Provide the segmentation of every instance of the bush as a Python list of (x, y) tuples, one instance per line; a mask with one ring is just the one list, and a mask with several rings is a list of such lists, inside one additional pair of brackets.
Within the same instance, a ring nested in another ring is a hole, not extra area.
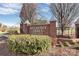
[(11, 34), (18, 34), (18, 31), (16, 30), (8, 30), (8, 33)]
[(15, 53), (21, 53), (29, 55), (40, 54), (40, 53), (48, 51), (51, 46), (51, 38), (47, 36), (35, 35), (11, 35), (10, 34), (8, 43), (9, 49), (9, 50)]

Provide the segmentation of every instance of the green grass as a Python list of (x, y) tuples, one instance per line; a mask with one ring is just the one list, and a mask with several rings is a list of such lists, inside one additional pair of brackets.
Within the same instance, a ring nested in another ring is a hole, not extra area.
[(2, 35), (8, 32), (1, 32), (0, 30), (0, 35)]

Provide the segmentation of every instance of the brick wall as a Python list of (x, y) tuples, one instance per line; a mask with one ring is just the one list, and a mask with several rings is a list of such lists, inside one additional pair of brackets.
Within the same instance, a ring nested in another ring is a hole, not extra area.
[(44, 35), (48, 35), (52, 37), (52, 38), (56, 38), (56, 21), (50, 21), (50, 24), (40, 25), (30, 25), (24, 24), (20, 24), (20, 33), (23, 34), (31, 34)]

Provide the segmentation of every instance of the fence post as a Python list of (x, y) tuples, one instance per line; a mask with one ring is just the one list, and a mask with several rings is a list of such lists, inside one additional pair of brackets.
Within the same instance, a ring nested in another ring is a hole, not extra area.
[(50, 21), (50, 36), (52, 37), (52, 41), (54, 42), (52, 42), (54, 47), (56, 46), (56, 41), (57, 43), (56, 36), (56, 21)]

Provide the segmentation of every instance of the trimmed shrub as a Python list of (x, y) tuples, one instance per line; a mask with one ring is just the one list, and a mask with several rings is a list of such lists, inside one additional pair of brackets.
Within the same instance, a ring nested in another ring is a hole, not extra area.
[(8, 33), (11, 34), (18, 34), (18, 31), (16, 30), (8, 30)]
[(9, 37), (8, 44), (9, 50), (15, 53), (21, 53), (29, 55), (41, 54), (40, 53), (44, 52), (44, 53), (48, 51), (51, 46), (51, 38), (47, 36), (37, 35), (10, 35)]

